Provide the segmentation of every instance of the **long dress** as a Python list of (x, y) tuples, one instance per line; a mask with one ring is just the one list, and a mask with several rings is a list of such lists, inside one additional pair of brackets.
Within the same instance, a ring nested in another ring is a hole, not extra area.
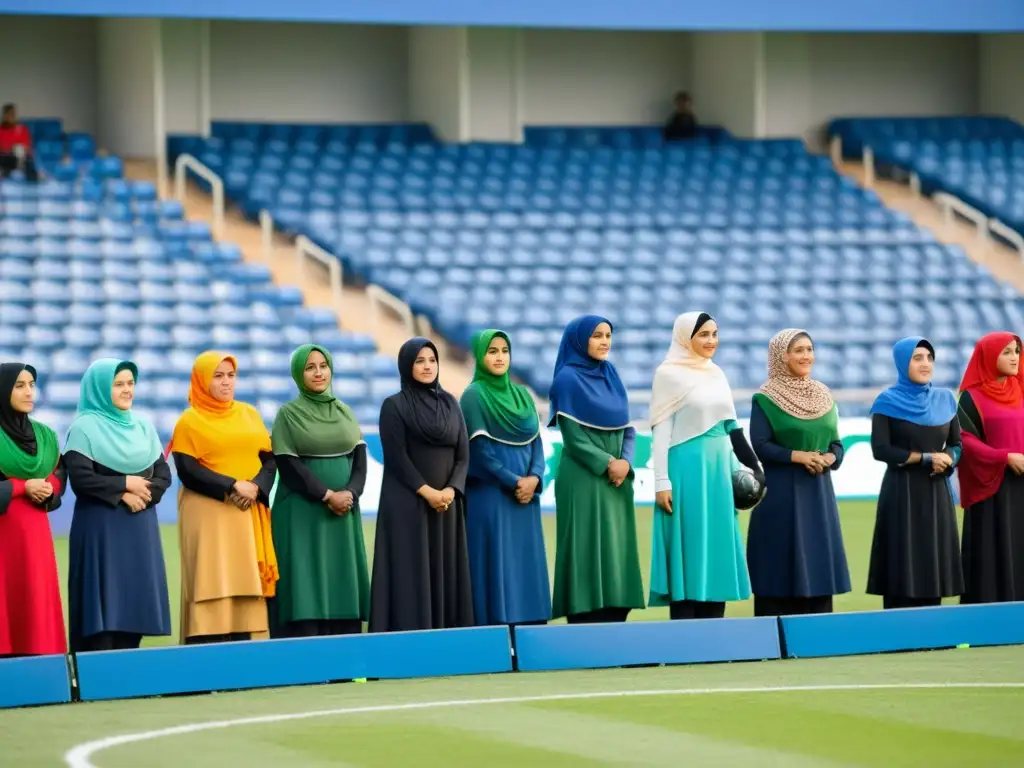
[(468, 548), (473, 589), (475, 619), (478, 625), (535, 623), (546, 621), (551, 617), (550, 586), (540, 507), (542, 484), (538, 484), (533, 500), (527, 506), (516, 502), (514, 495), (519, 477), (535, 476), (543, 481), (545, 469), (543, 445), (539, 436), (526, 446), (513, 446), (481, 435), (470, 440), (470, 460), (466, 488)]
[[(245, 639), (268, 632), (268, 620), (257, 556), (255, 536), (250, 512), (240, 510), (227, 499), (237, 479), (212, 471), (191, 455), (175, 452), (173, 456), (181, 486), (178, 496), (178, 523), (181, 559), (181, 593), (180, 638), (182, 642), (209, 642)], [(260, 472), (253, 480), (260, 488), (258, 503), (267, 504), (276, 473), (272, 454), (266, 453)]]
[(1024, 600), (1024, 475), (1016, 475), (1006, 464), (1006, 455), (1011, 452), (1024, 452), (1024, 408), (1009, 408), (990, 401), (979, 391), (974, 390), (960, 394), (959, 414), (963, 445), (963, 461), (988, 462), (1004, 466), (1002, 483), (994, 495), (964, 510), (962, 545), (964, 588), (960, 603), (980, 603)]
[(887, 464), (878, 500), (867, 587), (868, 594), (883, 595), (890, 606), (908, 607), (939, 604), (943, 598), (962, 594), (964, 589), (956, 515), (948, 479), (954, 468), (941, 475), (932, 475), (930, 466), (918, 463), (903, 466), (912, 452), (928, 453), (947, 452), (954, 459), (958, 458), (961, 444), (960, 426), (957, 419), (939, 426), (925, 426), (875, 413), (872, 419), (872, 448), (875, 459)]
[(845, 456), (841, 441), (830, 442), (837, 416), (834, 409), (817, 419), (800, 419), (785, 412), (767, 396), (759, 393), (754, 396), (750, 424), (751, 443), (765, 470), (767, 490), (765, 497), (752, 512), (748, 530), (747, 559), (755, 601), (764, 615), (831, 611), (833, 595), (850, 592), (851, 586), (837, 503), (831, 477), (828, 473), (812, 475), (802, 466), (791, 462), (792, 451), (828, 452), (835, 456), (832, 472), (840, 467)]
[(66, 484), (66, 473), (61, 463), (46, 480), (53, 486), (54, 493), (43, 507), (35, 505), (23, 493), (25, 479), (8, 477), (0, 473), (0, 656), (63, 654), (67, 648), (58, 572), (48, 513), (58, 509)]
[(600, 618), (621, 621), (631, 609), (645, 607), (637, 544), (632, 469), (619, 488), (612, 485), (606, 474), (611, 458), (632, 462), (635, 438), (634, 428), (610, 430), (592, 428), (560, 415), (557, 420), (562, 436), (562, 446), (555, 483), (557, 543), (553, 598), (553, 617), (574, 617), (603, 612)]
[[(469, 461), (468, 437), (463, 425), (455, 445), (436, 445), (422, 439), (405, 425), (397, 401), (401, 393), (384, 400), (380, 416), (380, 430), (384, 460), (381, 494), (378, 511), (371, 592), (372, 598), (369, 628), (371, 632), (419, 630), (474, 626), (472, 589), (467, 544), (465, 487)], [(425, 484), (436, 489), (452, 488), (457, 494), (449, 510), (437, 513), (416, 491)], [(457, 407), (452, 411), (452, 418), (463, 419)]]
[(673, 499), (673, 512), (671, 516), (658, 507), (655, 511), (651, 563), (650, 606), (664, 606), (682, 602), (717, 603), (746, 599), (751, 593), (733, 495), (732, 473), (737, 464), (729, 434), (740, 426), (733, 420), (720, 421), (704, 434), (672, 445), (672, 434), (683, 412), (677, 411), (670, 419), (655, 426), (655, 451), (667, 449), (667, 464)]
[[(274, 636), (294, 636), (352, 634), (361, 632), (363, 622), (369, 619), (369, 578), (359, 499), (365, 484), (367, 463), (365, 443), (360, 443), (348, 454), (331, 457), (276, 455), (280, 480), (272, 509), (272, 530), (280, 574), (274, 606)], [(345, 515), (335, 515), (323, 500), (328, 489), (351, 491), (355, 503)]]
[(76, 499), (70, 534), (68, 587), (71, 652), (137, 647), (142, 636), (167, 636), (171, 634), (169, 603), (165, 565), (155, 507), (171, 484), (169, 464), (161, 457), (141, 475), (151, 481), (152, 500), (145, 510), (134, 514), (120, 500), (125, 491), (125, 476), (74, 451), (64, 454), (64, 461)]

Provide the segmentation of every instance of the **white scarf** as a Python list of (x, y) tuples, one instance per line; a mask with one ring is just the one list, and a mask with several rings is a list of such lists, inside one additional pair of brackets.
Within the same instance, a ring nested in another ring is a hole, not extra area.
[(678, 316), (674, 323), (672, 341), (665, 359), (655, 371), (650, 411), (650, 422), (652, 427), (671, 418), (678, 412), (682, 423), (673, 429), (673, 443), (682, 442), (704, 434), (722, 420), (737, 419), (730, 386), (724, 372), (711, 360), (695, 353), (690, 342), (696, 330), (695, 325), (702, 312), (689, 312)]

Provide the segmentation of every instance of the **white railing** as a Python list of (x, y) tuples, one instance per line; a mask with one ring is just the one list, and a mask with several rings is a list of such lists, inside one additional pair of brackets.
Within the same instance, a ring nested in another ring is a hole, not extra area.
[(997, 219), (989, 219), (988, 223), (988, 227), (990, 231), (1004, 240), (1017, 250), (1022, 260), (1024, 260), (1024, 236)]
[(274, 222), (272, 217), (266, 209), (261, 209), (258, 217), (261, 233), (261, 256), (264, 262), (269, 265), (272, 263), (274, 254)]
[(947, 225), (952, 225), (955, 221), (957, 215), (974, 223), (976, 227), (978, 239), (983, 245), (990, 241), (989, 228), (989, 220), (986, 215), (959, 199), (947, 193), (939, 192), (934, 195), (933, 199), (942, 212)]
[(328, 276), (332, 292), (335, 311), (340, 313), (343, 300), (343, 279), (341, 261), (335, 256), (317, 245), (304, 235), (299, 235), (295, 241), (295, 265), (300, 286), (305, 286), (305, 259), (310, 258), (324, 266), (328, 271)]
[(865, 145), (863, 150), (862, 157), (864, 172), (864, 186), (868, 189), (873, 188), (876, 175), (874, 152), (870, 146)]
[(371, 322), (375, 333), (380, 327), (382, 309), (388, 309), (399, 317), (410, 335), (417, 335), (417, 323), (412, 311), (408, 304), (379, 286), (371, 283), (366, 289), (366, 293), (371, 305)]
[(839, 167), (843, 160), (842, 149), (842, 138), (837, 134), (832, 136), (830, 143), (830, 153), (832, 162), (835, 167)]
[(219, 239), (223, 233), (225, 213), (225, 206), (224, 185), (222, 180), (215, 172), (191, 155), (181, 154), (175, 162), (175, 198), (184, 204), (186, 196), (187, 171), (191, 171), (209, 183), (212, 191), (213, 205), (213, 224), (212, 229), (214, 237)]

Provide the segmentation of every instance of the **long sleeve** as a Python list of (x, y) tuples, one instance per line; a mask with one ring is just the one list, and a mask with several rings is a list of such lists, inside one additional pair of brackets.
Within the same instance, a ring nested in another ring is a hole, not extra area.
[(835, 471), (840, 468), (845, 457), (845, 449), (841, 440), (838, 440), (830, 444), (828, 452), (832, 453), (835, 457), (835, 461), (830, 468), (830, 471)]
[(620, 458), (628, 462), (632, 466), (634, 461), (635, 455), (636, 432), (635, 428), (631, 426), (627, 426), (624, 431), (622, 449)]
[(235, 482), (233, 478), (216, 472), (206, 467), (202, 466), (196, 458), (182, 453), (172, 452), (174, 462), (178, 476), (183, 486), (193, 492), (222, 502), (232, 490)]
[(959, 420), (955, 418), (950, 422), (945, 451), (952, 459), (953, 463), (945, 474), (948, 476), (952, 474), (962, 455), (962, 438)]
[(529, 476), (534, 476), (538, 478), (539, 482), (535, 493), (540, 494), (543, 490), (544, 480), (547, 466), (544, 451), (543, 440), (538, 436), (531, 444), (531, 459), (529, 471)]
[(502, 464), (495, 455), (491, 440), (485, 437), (478, 437), (469, 441), (470, 453), (470, 462), (475, 472), (485, 474), (508, 490), (514, 490), (517, 486), (519, 478)]
[(159, 504), (163, 496), (170, 487), (172, 482), (172, 477), (170, 467), (166, 461), (161, 455), (157, 460), (152, 467), (152, 473), (149, 478), (152, 499), (148, 507), (154, 507)]
[[(457, 444), (455, 450), (455, 464), (446, 486), (455, 489), (459, 494), (464, 494), (470, 459), (470, 449), (468, 435), (465, 425), (462, 424)], [(458, 418), (462, 420), (461, 411)]]
[(774, 434), (769, 421), (763, 410), (755, 399), (752, 406), (750, 422), (750, 439), (754, 451), (759, 460), (765, 464), (774, 464), (787, 465), (792, 463), (792, 450), (773, 441)]
[(344, 490), (351, 492), (354, 499), (358, 500), (364, 491), (367, 474), (367, 448), (364, 442), (355, 447), (352, 453), (352, 462), (349, 482)]
[(730, 431), (729, 435), (733, 450), (736, 456), (742, 464), (752, 470), (756, 476), (761, 476), (763, 472), (757, 457), (753, 449), (747, 440), (742, 428), (737, 425), (737, 428)]
[(615, 458), (593, 444), (586, 434), (585, 428), (572, 420), (560, 416), (557, 422), (563, 437), (562, 443), (563, 451), (569, 455), (596, 476), (606, 475), (610, 461)]
[(97, 465), (87, 457), (75, 451), (69, 451), (64, 456), (64, 462), (67, 469), (69, 481), (76, 496), (88, 496), (114, 507), (120, 504), (121, 498), (126, 491), (126, 475), (107, 475), (97, 472)]
[(252, 480), (259, 489), (259, 501), (264, 504), (269, 505), (270, 495), (272, 491), (277, 474), (277, 469), (276, 460), (273, 453), (269, 451), (261, 451), (259, 455), (261, 462), (261, 469)]
[(671, 490), (668, 465), (668, 457), (670, 446), (673, 421), (670, 417), (669, 419), (661, 422), (654, 426), (652, 432), (652, 450), (654, 465), (655, 492)]
[(68, 485), (67, 474), (62, 458), (59, 458), (57, 466), (47, 479), (53, 487), (54, 491), (42, 508), (47, 512), (53, 512), (61, 506), (64, 493)]
[(280, 476), (280, 481), (291, 490), (301, 494), (312, 501), (322, 502), (328, 490), (329, 490), (298, 457), (290, 455), (276, 455), (276, 462), (277, 470)]
[(414, 494), (426, 484), (421, 474), (408, 456), (405, 426), (394, 403), (390, 399), (384, 401), (380, 411), (379, 424), (385, 471), (393, 476)]
[(0, 481), (0, 515), (5, 514), (11, 502), (18, 494), (16, 492), (15, 481), (5, 478)]
[(962, 443), (963, 455), (962, 459), (976, 465), (982, 471), (997, 471), (1001, 477), (1007, 465), (1009, 450), (990, 446), (986, 443), (981, 417), (969, 393), (965, 392), (960, 395), (958, 415)]
[(875, 414), (872, 418), (871, 441), (872, 450), (875, 460), (894, 466), (903, 466), (909, 459), (912, 451), (892, 445), (891, 440), (890, 421), (889, 417), (881, 414)]

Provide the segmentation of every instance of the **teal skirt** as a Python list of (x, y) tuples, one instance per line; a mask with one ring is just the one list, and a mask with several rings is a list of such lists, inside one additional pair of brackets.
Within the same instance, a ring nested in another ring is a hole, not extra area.
[(702, 435), (672, 447), (669, 452), (669, 475), (673, 496), (673, 514), (669, 515), (658, 507), (655, 511), (649, 605), (663, 606), (683, 600), (722, 602), (748, 599), (751, 593), (750, 584), (732, 489), (732, 474), (738, 465), (724, 421)]

